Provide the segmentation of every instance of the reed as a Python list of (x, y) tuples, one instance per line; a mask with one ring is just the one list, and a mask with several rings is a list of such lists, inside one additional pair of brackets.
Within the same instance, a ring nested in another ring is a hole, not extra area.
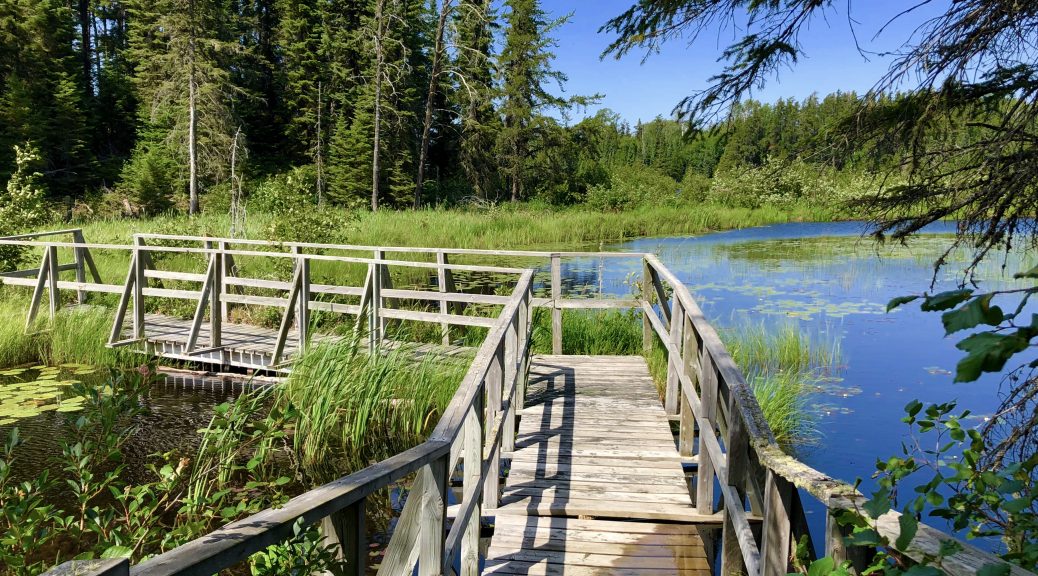
[[(637, 355), (641, 353), (642, 341), (640, 314), (631, 311), (613, 310), (602, 311), (584, 310), (566, 310), (563, 314), (563, 354), (584, 355)], [(535, 309), (531, 339), (533, 353), (552, 354), (551, 323), (551, 314), (549, 309)]]
[(466, 368), (456, 363), (441, 363), (432, 359), (414, 360), (405, 351), (368, 355), (354, 338), (347, 338), (335, 343), (322, 343), (311, 348), (296, 362), (288, 379), (276, 389), (273, 402), (284, 412), (297, 414), (292, 442), (303, 471), (317, 481), (326, 481), (363, 467), (371, 462), (383, 459), (422, 442), (454, 394)]

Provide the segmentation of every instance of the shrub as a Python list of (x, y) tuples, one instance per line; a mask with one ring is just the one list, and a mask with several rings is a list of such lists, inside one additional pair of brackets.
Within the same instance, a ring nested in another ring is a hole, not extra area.
[[(15, 146), (16, 168), (7, 184), (5, 193), (0, 196), (0, 236), (10, 235), (23, 229), (30, 229), (43, 223), (49, 218), (43, 202), (45, 192), (40, 182), (42, 174), (35, 169), (41, 158), (36, 148), (29, 142), (23, 146)], [(24, 251), (22, 247), (14, 246), (2, 246), (0, 250), (0, 270), (8, 270), (16, 268), (21, 259)]]
[(680, 184), (679, 194), (682, 201), (686, 203), (701, 203), (708, 199), (711, 187), (711, 179), (690, 167), (686, 172)]
[(597, 185), (589, 188), (586, 201), (593, 209), (607, 211), (621, 211), (628, 210), (651, 203), (672, 203), (676, 198), (678, 183), (668, 176), (652, 168), (640, 165), (616, 167), (610, 176), (609, 185)]
[(174, 206), (174, 197), (180, 182), (176, 164), (167, 152), (158, 146), (139, 146), (123, 170), (118, 190), (137, 206), (144, 215), (155, 215), (170, 211)]

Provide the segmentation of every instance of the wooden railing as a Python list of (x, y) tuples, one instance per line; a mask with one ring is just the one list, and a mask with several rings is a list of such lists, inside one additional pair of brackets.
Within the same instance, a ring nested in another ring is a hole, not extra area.
[[(0, 243), (43, 247), (44, 259), (35, 278), (0, 276), (4, 283), (63, 289), (114, 291), (140, 306), (145, 296), (194, 298), (202, 310), (206, 293), (212, 317), (227, 302), (285, 307), (282, 325), (317, 308), (364, 316), (364, 306), (316, 302), (306, 295), (316, 293), (358, 296), (369, 301), (369, 331), (378, 335), (383, 317), (452, 324), (470, 321), (490, 328), (462, 383), (429, 439), (419, 446), (295, 498), (281, 508), (266, 510), (133, 567), (133, 575), (211, 574), (235, 564), (270, 545), (290, 538), (297, 526), (318, 523), (353, 575), (364, 572), (364, 502), (371, 494), (415, 475), (409, 496), (379, 572), (383, 574), (434, 574), (479, 574), (478, 539), (482, 512), (498, 507), (502, 458), (514, 449), (517, 413), (523, 406), (529, 364), (532, 309), (540, 305), (552, 310), (552, 339), (554, 352), (561, 353), (563, 311), (580, 308), (640, 308), (643, 318), (643, 344), (649, 349), (657, 338), (668, 354), (668, 373), (663, 402), (668, 413), (680, 422), (677, 443), (680, 454), (697, 463), (693, 498), (700, 514), (723, 516), (720, 556), (722, 574), (779, 575), (789, 572), (796, 543), (807, 537), (809, 555), (814, 553), (801, 496), (816, 498), (828, 511), (822, 554), (860, 566), (871, 551), (847, 547), (844, 532), (834, 519), (839, 510), (859, 512), (867, 500), (852, 487), (791, 458), (777, 445), (753, 392), (684, 284), (652, 254), (513, 251), (355, 246), (289, 243), (278, 246), (287, 252), (230, 249), (231, 244), (260, 245), (258, 241), (151, 235), (136, 240), (128, 280), (123, 286), (56, 281), (54, 250), (68, 247), (88, 255), (90, 249), (127, 250), (127, 246), (0, 239)], [(567, 299), (562, 288), (561, 260), (586, 257), (638, 259), (642, 268), (640, 294), (631, 299)], [(289, 292), (285, 298), (246, 299), (229, 292), (228, 259), (249, 256), (291, 258), (296, 263), (292, 282), (261, 281), (264, 287)], [(511, 296), (456, 293), (445, 280), (452, 270), (491, 271), (519, 276)], [(533, 270), (450, 264), (451, 255), (536, 258), (550, 270), (550, 298), (534, 298)], [(364, 288), (309, 285), (308, 265), (320, 261), (351, 262), (369, 267)], [(204, 254), (208, 271), (191, 277), (157, 271), (143, 260), (149, 251)], [(388, 265), (435, 269), (438, 291), (393, 290), (383, 282)], [(957, 551), (941, 559), (941, 569), (954, 576), (973, 574), (985, 565), (1007, 563), (962, 541)], [(955, 538), (922, 524), (902, 553), (917, 560), (936, 558), (944, 542)], [(461, 462), (462, 496), (450, 532), (445, 532), (446, 491)], [(450, 314), (451, 303), (482, 303), (504, 305), (495, 319)], [(389, 298), (439, 301), (437, 313), (388, 309), (379, 302)], [(201, 290), (179, 293), (144, 286), (147, 278), (189, 280), (203, 284)], [(876, 529), (893, 542), (899, 534), (898, 512), (889, 512), (878, 519)], [(91, 565), (84, 574), (126, 574), (130, 567), (125, 563)], [(374, 258), (305, 254), (307, 250), (372, 251)], [(415, 253), (435, 256), (435, 263), (384, 259), (389, 254)], [(159, 239), (203, 242), (201, 247), (148, 246), (146, 242)], [(1008, 572), (1020, 576), (1032, 574), (1011, 564)]]

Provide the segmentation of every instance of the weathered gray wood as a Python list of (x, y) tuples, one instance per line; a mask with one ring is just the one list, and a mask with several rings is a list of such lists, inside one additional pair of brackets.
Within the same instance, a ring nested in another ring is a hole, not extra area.
[(50, 272), (50, 261), (51, 253), (49, 249), (45, 249), (43, 254), (30, 304), (25, 327), (25, 331), (29, 332), (32, 328), (38, 313), (39, 308), (42, 302), (43, 294), (47, 284), (47, 277)]
[(58, 286), (59, 275), (58, 266), (58, 251), (57, 247), (51, 246), (48, 250), (47, 274), (48, 286), (50, 320), (53, 322), (60, 307), (60, 292)]
[[(672, 310), (667, 307), (667, 302), (671, 300), (666, 291), (660, 279), (658, 274), (654, 268), (650, 266), (648, 269), (648, 273), (651, 280), (651, 284), (661, 309), (663, 311), (665, 323), (669, 328), (672, 321)], [(673, 299), (676, 301), (679, 299), (675, 296)]]
[[(680, 384), (678, 373), (682, 368), (683, 359), (678, 355), (667, 353), (668, 361), (667, 380), (664, 403), (666, 411), (669, 415), (677, 415), (679, 410)], [(669, 336), (672, 350), (681, 350), (683, 343), (682, 331), (684, 327), (684, 313), (679, 300), (676, 296), (672, 302), (672, 310), (668, 316), (671, 320)], [(666, 304), (661, 305), (666, 309)]]
[(272, 365), (277, 365), (283, 356), (290, 329), (296, 313), (296, 304), (299, 300), (300, 293), (302, 286), (302, 275), (303, 271), (301, 267), (297, 267), (293, 275), (292, 286), (280, 325), (272, 359)]
[[(81, 283), (86, 283), (86, 269), (85, 254), (86, 250), (83, 248), (74, 248), (73, 253), (76, 282)], [(81, 305), (85, 304), (87, 293), (81, 289), (77, 291), (77, 303)], [(81, 230), (78, 232), (73, 232), (73, 243), (84, 243)]]
[(144, 289), (146, 280), (144, 276), (145, 264), (144, 259), (147, 255), (139, 245), (134, 247), (134, 258), (132, 259), (133, 271), (133, 280), (131, 285), (133, 308), (133, 338), (138, 339), (143, 338), (145, 334), (145, 316)]
[[(442, 251), (438, 251), (436, 254), (437, 263), (441, 266), (437, 268), (437, 283), (439, 291), (442, 293), (448, 292), (447, 281), (447, 276), (448, 272), (443, 265), (447, 264), (447, 255)], [(445, 322), (441, 324), (441, 338), (444, 345), (450, 344), (450, 326)], [(441, 314), (448, 314), (448, 302), (445, 298), (439, 301)]]
[[(562, 310), (557, 306), (553, 306), (551, 311), (552, 319), (552, 348), (554, 354), (562, 354), (563, 348), (563, 335)], [(552, 298), (555, 303), (562, 299), (561, 260), (559, 254), (551, 254), (551, 282)]]
[(224, 308), (222, 303), (223, 285), (223, 276), (225, 271), (224, 260), (224, 254), (217, 252), (212, 255), (212, 279), (210, 299), (210, 346), (214, 348), (219, 348), (222, 344), (222, 325), (224, 314)]
[(322, 520), (320, 528), (325, 546), (334, 548), (338, 560), (343, 563), (345, 576), (361, 576), (365, 574), (367, 556), (366, 527), (366, 514), (365, 507), (366, 499), (362, 498), (342, 511), (334, 513)]
[(130, 564), (128, 558), (114, 558), (111, 559), (75, 560), (62, 563), (46, 572), (45, 576), (130, 576)]
[(482, 470), (483, 466), (482, 455), (484, 442), (482, 417), (483, 415), (482, 406), (474, 406), (470, 411), (465, 424), (465, 464), (463, 484), (466, 498), (471, 498), (473, 507), (470, 518), (465, 524), (461, 543), (460, 558), (461, 576), (479, 576), (480, 550), (479, 542), (482, 494)]
[(204, 321), (205, 310), (208, 306), (210, 294), (215, 280), (214, 276), (215, 256), (210, 258), (205, 276), (205, 280), (201, 290), (201, 295), (197, 303), (186, 347), (188, 354), (195, 350), (202, 325)]
[(643, 321), (642, 325), (643, 339), (643, 349), (646, 353), (651, 350), (653, 342), (653, 328), (650, 320), (656, 319), (655, 314), (651, 307), (652, 281), (652, 272), (647, 259), (643, 263), (641, 288), (643, 304)]
[(714, 511), (714, 486), (715, 460), (711, 455), (709, 450), (702, 449), (705, 444), (708, 449), (714, 436), (713, 418), (717, 401), (717, 375), (709, 354), (704, 354), (700, 361), (703, 368), (703, 378), (700, 383), (701, 389), (701, 404), (700, 437), (699, 464), (697, 476), (696, 497), (697, 509), (702, 513), (709, 513)]
[(764, 518), (761, 551), (763, 576), (784, 576), (790, 572), (789, 563), (791, 548), (791, 526), (790, 519), (793, 487), (789, 482), (773, 473), (768, 473), (765, 491)]
[(115, 312), (112, 330), (110, 333), (108, 344), (112, 345), (120, 340), (125, 319), (125, 315), (129, 306), (132, 297), (133, 287), (136, 277), (136, 253), (131, 258), (130, 264), (126, 279), (120, 299)]
[[(493, 354), (485, 379), (486, 398), (485, 411), (486, 415), (484, 421), (486, 425), (492, 427), (495, 422), (499, 422), (502, 410), (504, 381), (504, 342), (500, 341)], [(487, 509), (492, 510), (498, 508), (500, 492), (500, 451), (495, 451), (488, 464), (486, 477), (484, 481), (483, 500)], [(492, 433), (489, 429), (486, 434), (491, 437), (495, 437), (500, 431), (495, 429)]]
[[(300, 518), (304, 526), (312, 524), (336, 511), (344, 509), (376, 491), (386, 487), (433, 461), (441, 460), (450, 452), (449, 444), (437, 441), (428, 441), (416, 447), (350, 475), (293, 498), (282, 507), (269, 509), (230, 524), (209, 534), (135, 566), (134, 576), (159, 576), (163, 575), (208, 576), (243, 560), (253, 553), (292, 536), (294, 526)], [(400, 571), (393, 574), (406, 573), (410, 571)]]
[(298, 308), (297, 319), (299, 340), (298, 341), (298, 348), (301, 352), (305, 352), (309, 343), (310, 319), (310, 263), (307, 258), (302, 257), (298, 263), (300, 274), (300, 281), (297, 301)]
[(446, 493), (448, 480), (447, 457), (445, 456), (428, 463), (420, 473), (427, 477), (422, 495), (422, 511), (419, 550), (418, 576), (440, 576), (443, 567), (445, 538), (444, 527), (447, 500)]

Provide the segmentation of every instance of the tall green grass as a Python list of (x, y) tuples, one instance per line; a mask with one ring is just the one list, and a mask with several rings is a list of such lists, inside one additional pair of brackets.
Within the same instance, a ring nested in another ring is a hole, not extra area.
[[(639, 317), (630, 311), (609, 310), (603, 311), (566, 310), (563, 314), (563, 354), (572, 355), (637, 355), (641, 353), (642, 343), (642, 335)], [(551, 315), (549, 309), (537, 308), (534, 313), (531, 341), (533, 353), (552, 354)]]
[(0, 368), (37, 363), (54, 365), (66, 363), (86, 364), (97, 366), (128, 367), (140, 362), (143, 358), (127, 348), (111, 349), (106, 347), (113, 320), (113, 314), (108, 308), (96, 307), (68, 308), (60, 310), (52, 324), (44, 309), (28, 332), (25, 328), (25, 320), (29, 306), (29, 299), (6, 288), (0, 294)]
[(310, 477), (320, 481), (333, 479), (416, 445), (424, 440), (457, 389), (467, 366), (428, 359), (416, 360), (403, 351), (372, 355), (363, 352), (356, 339), (346, 339), (335, 343), (324, 343), (314, 346), (295, 363), (288, 379), (275, 390), (274, 402), (282, 412), (297, 414), (292, 442), (302, 468)]

